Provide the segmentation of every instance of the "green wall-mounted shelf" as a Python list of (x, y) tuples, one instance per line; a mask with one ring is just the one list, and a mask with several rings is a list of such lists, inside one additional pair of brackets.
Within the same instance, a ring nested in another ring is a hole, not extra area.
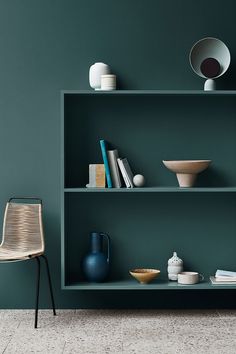
[(236, 289), (236, 285), (212, 285), (210, 282), (204, 281), (200, 283), (192, 285), (183, 285), (176, 282), (170, 282), (161, 280), (157, 280), (151, 283), (147, 284), (140, 284), (133, 280), (121, 280), (119, 281), (114, 281), (103, 283), (93, 283), (83, 282), (71, 283), (65, 286), (64, 289), (77, 290), (207, 290), (222, 289), (226, 289), (231, 288)]
[(199, 192), (206, 193), (227, 193), (236, 192), (236, 187), (198, 187), (190, 188), (168, 187), (144, 187), (142, 188), (66, 188), (65, 187), (64, 192), (69, 193), (177, 193), (195, 193)]
[(146, 95), (144, 96), (151, 95), (167, 95), (165, 96), (178, 95), (190, 96), (194, 95), (209, 96), (236, 95), (236, 90), (217, 90), (213, 91), (195, 90), (124, 90), (104, 91), (82, 90), (79, 91), (75, 90), (64, 90), (63, 92), (62, 90), (62, 95), (70, 95), (68, 94), (77, 95), (87, 95), (91, 96), (98, 95), (113, 95), (117, 96), (122, 95)]
[[(235, 289), (235, 285), (212, 285), (207, 281), (217, 268), (236, 270), (236, 194), (236, 91), (167, 91), (157, 90), (123, 91), (108, 92), (82, 91), (63, 91), (61, 96), (62, 108), (62, 186), (61, 190), (62, 208), (61, 217), (62, 231), (61, 244), (62, 288), (70, 290), (184, 290)], [(103, 138), (119, 150), (120, 157), (127, 157), (134, 172), (143, 174), (147, 182), (147, 187), (130, 189), (89, 189), (85, 187), (88, 182), (88, 164), (93, 163), (102, 163), (99, 140)], [(86, 283), (81, 270), (81, 261), (89, 248), (89, 235), (90, 231), (102, 231), (110, 234), (112, 246), (110, 282), (98, 284)], [(194, 286), (182, 286), (175, 283), (158, 280), (154, 283), (142, 286), (129, 278), (129, 269), (140, 267), (159, 268), (164, 279), (166, 275), (167, 261), (173, 251), (177, 251), (184, 262), (186, 270), (200, 271), (207, 280)], [(209, 169), (198, 176), (197, 185), (193, 188), (178, 188), (176, 176), (164, 167), (161, 161), (166, 159), (211, 159), (212, 163)]]

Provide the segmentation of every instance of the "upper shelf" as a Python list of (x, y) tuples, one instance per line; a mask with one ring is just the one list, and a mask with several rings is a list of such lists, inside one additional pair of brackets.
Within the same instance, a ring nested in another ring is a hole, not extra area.
[(217, 90), (213, 91), (195, 90), (123, 90), (105, 91), (83, 90), (63, 90), (61, 91), (62, 95), (68, 94), (91, 95), (164, 95), (168, 96), (169, 95), (176, 96), (180, 95), (189, 96), (194, 96), (198, 95), (205, 96), (229, 96), (236, 95), (236, 90)]

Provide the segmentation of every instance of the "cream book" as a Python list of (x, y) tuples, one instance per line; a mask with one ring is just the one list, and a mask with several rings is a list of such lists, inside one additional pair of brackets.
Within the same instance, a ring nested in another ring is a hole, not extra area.
[(212, 277), (211, 275), (210, 280), (213, 285), (235, 285), (236, 287), (236, 281), (232, 281), (229, 276), (228, 279), (229, 277), (228, 281), (224, 280), (225, 281), (216, 280), (216, 279), (213, 275)]
[(236, 277), (226, 276), (215, 276), (215, 281), (218, 282), (220, 281), (225, 282), (232, 281), (236, 282)]

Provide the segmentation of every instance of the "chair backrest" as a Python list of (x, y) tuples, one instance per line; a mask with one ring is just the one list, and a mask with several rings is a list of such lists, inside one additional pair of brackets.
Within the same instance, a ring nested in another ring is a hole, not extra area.
[(6, 206), (4, 218), (2, 242), (1, 246), (7, 249), (19, 252), (28, 252), (31, 254), (43, 253), (45, 247), (44, 242), (44, 238), (42, 218), (42, 203), (36, 204), (31, 203), (13, 202), (9, 201)]

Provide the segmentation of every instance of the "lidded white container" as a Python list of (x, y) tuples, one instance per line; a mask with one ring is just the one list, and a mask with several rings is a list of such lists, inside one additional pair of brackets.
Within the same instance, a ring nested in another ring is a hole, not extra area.
[(167, 270), (168, 272), (168, 276), (169, 280), (176, 281), (178, 280), (178, 273), (182, 272), (183, 270), (183, 260), (178, 257), (176, 252), (173, 252), (173, 256), (168, 260), (168, 266)]
[(101, 90), (101, 76), (104, 75), (110, 74), (110, 67), (106, 64), (101, 62), (97, 62), (90, 67), (89, 74), (89, 82), (91, 87), (96, 90)]

